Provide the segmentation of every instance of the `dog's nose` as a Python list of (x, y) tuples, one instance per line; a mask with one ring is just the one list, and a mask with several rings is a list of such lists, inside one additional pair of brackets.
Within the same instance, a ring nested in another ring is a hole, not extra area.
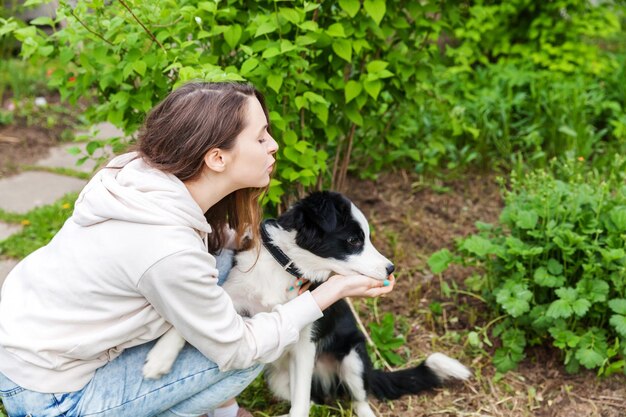
[(387, 275), (390, 275), (395, 269), (395, 268), (394, 264), (388, 264), (386, 268)]

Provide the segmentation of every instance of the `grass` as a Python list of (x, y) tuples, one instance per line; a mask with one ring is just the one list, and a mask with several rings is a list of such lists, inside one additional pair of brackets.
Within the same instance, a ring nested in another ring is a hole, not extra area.
[(44, 65), (36, 66), (29, 63), (21, 59), (14, 58), (0, 60), (0, 99), (9, 92), (15, 99), (19, 100), (26, 97), (32, 97), (45, 95), (49, 90), (46, 84), (46, 73), (47, 69)]
[(23, 227), (21, 231), (0, 242), (0, 255), (21, 259), (42, 246), (48, 243), (61, 227), (66, 220), (72, 213), (74, 203), (78, 195), (77, 193), (71, 193), (66, 195), (53, 204), (36, 208), (24, 214), (11, 213), (0, 209), (0, 220), (8, 223), (21, 224)]
[(25, 171), (36, 171), (47, 172), (60, 175), (73, 177), (80, 179), (89, 180), (92, 176), (92, 174), (75, 170), (70, 168), (54, 167), (48, 167), (32, 165), (21, 165), (20, 168)]
[[(243, 407), (250, 410), (265, 410), (263, 411), (254, 411), (255, 416), (269, 417), (279, 415), (288, 414), (289, 410), (289, 403), (285, 401), (276, 400), (265, 384), (263, 375), (261, 375), (237, 397), (238, 403)], [(355, 417), (352, 411), (349, 403), (338, 402), (336, 405), (312, 405), (309, 415), (311, 417)]]

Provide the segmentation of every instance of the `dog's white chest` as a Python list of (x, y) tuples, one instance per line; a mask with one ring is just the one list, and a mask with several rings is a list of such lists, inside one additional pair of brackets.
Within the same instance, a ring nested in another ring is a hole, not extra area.
[(246, 312), (252, 315), (262, 312), (268, 312), (278, 305), (287, 303), (298, 295), (297, 289), (289, 290), (294, 286), (296, 279), (284, 271), (268, 253), (262, 250), (257, 259), (253, 251), (239, 255), (237, 265), (231, 271), (228, 278), (223, 287), (233, 301), (237, 310)]

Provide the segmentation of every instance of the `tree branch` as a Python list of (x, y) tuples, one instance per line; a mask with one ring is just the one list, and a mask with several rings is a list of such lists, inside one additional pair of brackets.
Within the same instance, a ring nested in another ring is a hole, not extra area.
[(150, 36), (152, 40), (158, 44), (165, 53), (167, 53), (166, 49), (164, 47), (160, 41), (158, 41), (154, 35), (137, 17), (133, 12), (131, 8), (128, 6), (124, 0), (119, 0), (119, 1), (129, 12), (137, 23), (139, 23), (146, 33)]
[(75, 14), (74, 9), (70, 9), (71, 15), (89, 32), (96, 36), (102, 40), (106, 43), (112, 46), (116, 46), (114, 44), (105, 38), (100, 34), (96, 32), (90, 28)]

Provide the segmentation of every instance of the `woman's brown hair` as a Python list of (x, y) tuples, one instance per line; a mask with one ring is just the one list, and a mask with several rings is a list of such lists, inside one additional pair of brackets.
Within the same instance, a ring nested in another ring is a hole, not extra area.
[[(204, 157), (210, 149), (218, 148), (228, 150), (234, 147), (236, 138), (246, 126), (246, 119), (249, 97), (258, 98), (269, 124), (269, 117), (263, 95), (250, 84), (226, 82), (221, 83), (189, 82), (172, 92), (149, 113), (139, 134), (137, 149), (140, 156), (150, 165), (160, 170), (174, 175), (182, 181), (193, 180), (201, 174), (204, 164)], [(227, 227), (235, 230), (237, 242), (245, 244), (241, 249), (246, 249), (259, 243), (259, 225), (261, 218), (259, 198), (266, 189), (248, 188), (235, 191), (210, 208), (205, 214), (208, 223), (212, 226), (213, 232), (209, 234), (208, 245), (210, 251), (214, 252), (222, 248), (227, 239), (226, 232)], [(249, 233), (252, 238), (244, 242), (243, 237)]]

